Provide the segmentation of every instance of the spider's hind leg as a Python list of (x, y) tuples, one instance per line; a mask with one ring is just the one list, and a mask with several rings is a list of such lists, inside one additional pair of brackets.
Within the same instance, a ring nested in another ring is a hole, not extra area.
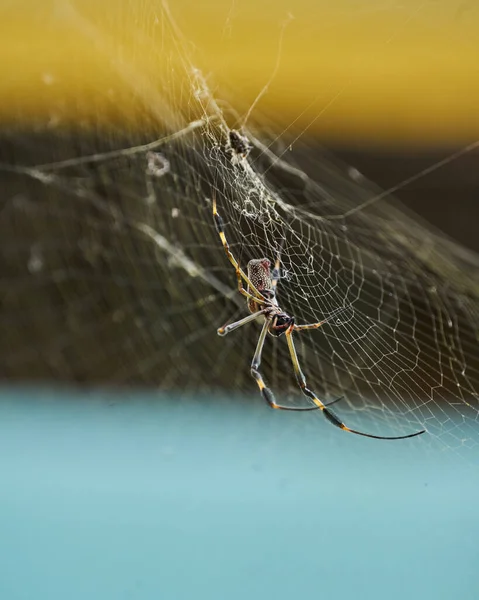
[[(267, 387), (260, 371), (262, 351), (270, 323), (268, 319), (266, 319), (262, 329), (251, 365), (251, 374), (255, 380), (265, 401), (266, 401), (271, 408), (275, 409), (293, 411), (297, 412), (318, 410), (322, 408), (318, 406), (302, 407), (297, 407), (285, 406), (277, 404), (275, 397), (271, 389)], [(333, 404), (342, 398), (338, 398), (326, 406)]]
[(287, 340), (290, 352), (291, 359), (298, 384), (302, 392), (313, 401), (317, 408), (319, 408), (330, 423), (343, 431), (369, 438), (385, 440), (396, 440), (414, 437), (425, 433), (425, 429), (408, 434), (399, 436), (379, 436), (359, 431), (346, 426), (336, 414), (328, 408), (329, 405), (324, 404), (306, 385), (306, 379), (300, 368), (293, 340), (293, 326), (286, 333)]

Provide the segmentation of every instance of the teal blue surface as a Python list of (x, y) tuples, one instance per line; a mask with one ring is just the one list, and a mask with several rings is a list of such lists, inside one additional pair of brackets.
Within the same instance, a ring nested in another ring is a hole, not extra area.
[(380, 442), (347, 435), (309, 414), (287, 414), (239, 401), (175, 400), (162, 397), (124, 398), (116, 402), (112, 394), (74, 394), (3, 390), (0, 405), (0, 600), (239, 599), (344, 598), (391, 599), (479, 599), (479, 484), (475, 469), (449, 452), (438, 452), (424, 435), (406, 442)]

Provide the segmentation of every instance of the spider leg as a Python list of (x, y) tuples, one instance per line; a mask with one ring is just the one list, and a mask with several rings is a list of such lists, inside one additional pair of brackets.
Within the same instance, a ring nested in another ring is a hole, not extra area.
[(306, 330), (317, 329), (326, 323), (328, 321), (322, 321), (312, 324), (310, 324), (294, 325), (294, 330), (298, 330), (298, 331), (302, 330)]
[[(228, 244), (224, 230), (224, 223), (222, 218), (217, 211), (216, 197), (213, 196), (212, 204), (213, 206), (213, 215), (216, 229), (218, 233), (228, 259), (235, 269), (238, 286), (238, 290), (241, 294), (249, 299), (252, 299), (259, 304), (264, 304), (265, 301), (263, 296), (251, 282), (234, 257)], [(243, 280), (248, 285), (249, 289), (253, 291), (253, 295), (243, 288)]]
[[(279, 405), (277, 404), (272, 390), (266, 386), (262, 376), (260, 372), (261, 358), (265, 340), (271, 320), (266, 319), (260, 334), (254, 356), (251, 365), (251, 374), (256, 381), (262, 395), (270, 407), (276, 409), (294, 411), (311, 411), (320, 409), (320, 406), (304, 407), (290, 407)], [(337, 402), (340, 398), (334, 401)]]
[(325, 324), (334, 320), (341, 314), (349, 310), (352, 310), (352, 306), (346, 306), (334, 311), (325, 319), (316, 323), (304, 324), (298, 325), (294, 324), (294, 330), (312, 330), (317, 329)]
[(260, 315), (264, 314), (268, 309), (264, 309), (251, 314), (235, 322), (229, 324), (222, 327), (218, 328), (217, 332), (219, 336), (224, 336), (233, 331), (254, 320)]
[(307, 386), (306, 378), (301, 370), (298, 359), (292, 336), (295, 327), (290, 327), (286, 332), (286, 336), (295, 375), (299, 386), (304, 395), (310, 398), (314, 403), (323, 413), (330, 423), (344, 431), (369, 438), (387, 440), (394, 440), (410, 438), (425, 433), (425, 430), (418, 431), (411, 434), (391, 437), (387, 436), (379, 436), (366, 433), (352, 429), (346, 426), (333, 411), (328, 408)]

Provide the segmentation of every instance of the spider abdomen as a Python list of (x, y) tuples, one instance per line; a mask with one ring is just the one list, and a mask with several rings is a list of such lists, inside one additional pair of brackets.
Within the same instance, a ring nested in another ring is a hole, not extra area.
[[(251, 283), (265, 298), (269, 298), (274, 295), (271, 291), (272, 284), (271, 273), (270, 269), (271, 265), (270, 261), (266, 258), (259, 259), (254, 259), (249, 261), (247, 266), (248, 278)], [(251, 313), (257, 312), (263, 308), (262, 304), (255, 302), (251, 297), (248, 301), (248, 307)], [(253, 290), (248, 285), (248, 292), (253, 294)]]

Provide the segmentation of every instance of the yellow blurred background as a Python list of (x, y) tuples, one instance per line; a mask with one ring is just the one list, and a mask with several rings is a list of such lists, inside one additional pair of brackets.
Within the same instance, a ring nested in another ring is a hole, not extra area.
[(294, 0), (172, 1), (168, 6), (154, 0), (126, 1), (97, 0), (49, 1), (30, 0), (6, 3), (0, 9), (0, 118), (5, 122), (53, 127), (67, 125), (100, 127), (120, 124), (135, 128), (148, 127), (155, 112), (161, 113), (165, 95), (186, 110), (193, 91), (189, 60), (199, 68), (217, 97), (224, 97), (243, 115), (269, 81), (269, 86), (252, 112), (251, 118), (264, 117), (283, 129), (292, 126), (295, 130), (339, 143), (351, 140), (392, 145), (466, 143), (479, 137), (479, 4), (472, 1), (368, 0)]

